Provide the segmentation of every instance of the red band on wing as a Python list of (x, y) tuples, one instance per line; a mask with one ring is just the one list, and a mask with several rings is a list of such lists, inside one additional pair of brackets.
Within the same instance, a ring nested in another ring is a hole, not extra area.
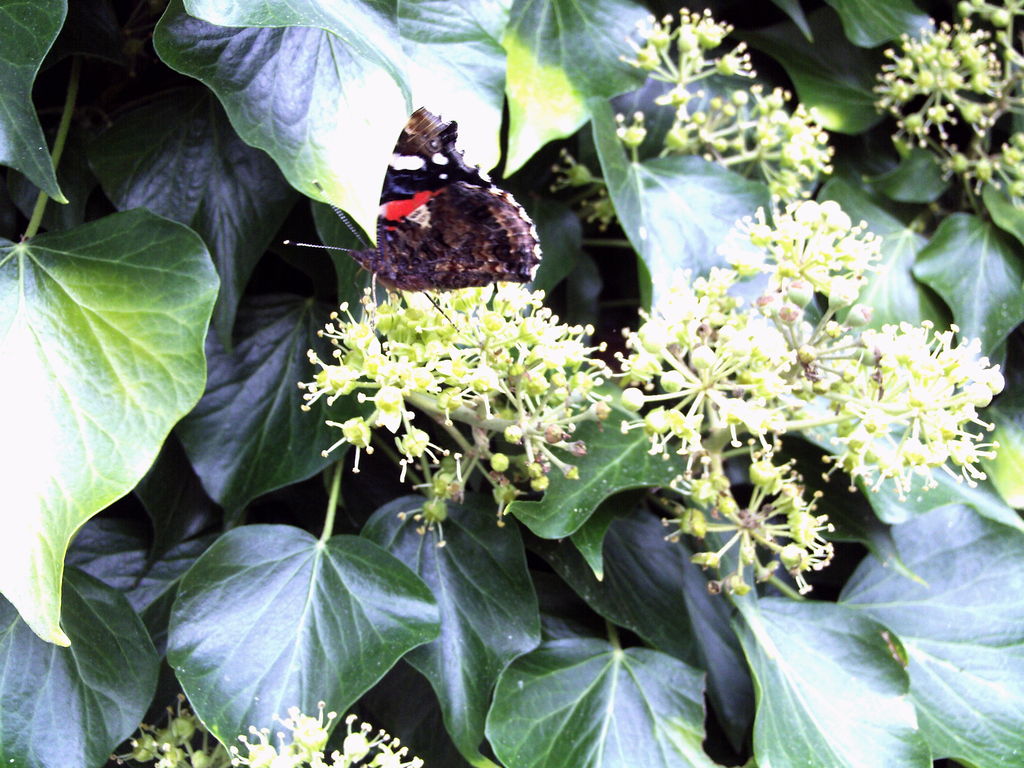
[(439, 193), (440, 190), (425, 190), (417, 193), (412, 197), (407, 199), (397, 200), (386, 203), (383, 207), (383, 217), (390, 220), (397, 221), (404, 219), (415, 210), (424, 204), (432, 197)]

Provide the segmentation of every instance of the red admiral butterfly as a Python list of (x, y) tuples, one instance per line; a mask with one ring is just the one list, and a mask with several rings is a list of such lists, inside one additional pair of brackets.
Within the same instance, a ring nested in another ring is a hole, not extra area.
[(456, 147), (457, 123), (445, 121), (421, 107), (410, 118), (399, 138), (384, 181), (377, 226), (378, 248), (351, 252), (356, 261), (386, 286), (412, 291), (483, 286), (495, 282), (527, 282), (533, 279), (542, 254), (533, 222), (511, 194), (496, 187), (479, 168), (468, 165)]

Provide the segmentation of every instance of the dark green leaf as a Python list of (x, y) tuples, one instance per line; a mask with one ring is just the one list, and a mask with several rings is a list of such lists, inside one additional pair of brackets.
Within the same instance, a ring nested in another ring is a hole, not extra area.
[(638, 489), (632, 493), (628, 492), (611, 497), (600, 504), (589, 519), (569, 537), (573, 544), (586, 561), (596, 579), (600, 581), (604, 578), (603, 545), (608, 528), (615, 519), (632, 509), (646, 491), (646, 489)]
[(156, 461), (136, 487), (135, 492), (149, 515), (153, 528), (153, 539), (150, 548), (151, 558), (158, 558), (164, 552), (208, 528), (219, 519), (219, 512), (206, 494), (178, 439), (172, 436), (165, 443)]
[(948, 180), (943, 179), (943, 172), (935, 153), (914, 146), (907, 156), (901, 159), (899, 165), (871, 181), (872, 186), (893, 200), (912, 203), (929, 203), (939, 199), (949, 186)]
[(870, 232), (883, 238), (878, 271), (869, 276), (869, 282), (861, 292), (859, 301), (872, 308), (871, 326), (878, 328), (888, 323), (897, 324), (904, 321), (919, 325), (923, 320), (932, 320), (938, 327), (945, 324), (943, 309), (930, 292), (914, 280), (912, 270), (917, 256), (927, 243), (926, 239), (881, 208), (863, 192), (839, 177), (829, 181), (821, 191), (819, 198), (836, 200), (854, 222), (866, 221)]
[[(206, 392), (194, 410), (179, 424), (177, 432), (188, 455), (208, 494), (232, 515), (261, 493), (308, 478), (340, 457), (325, 458), (321, 454), (339, 435), (324, 423), (327, 416), (326, 403), (323, 399), (308, 412), (303, 412), (297, 382), (313, 380), (316, 370), (305, 356), (330, 310), (310, 300), (291, 296), (259, 296), (240, 306), (237, 324), (237, 342), (233, 353), (227, 353), (212, 334), (207, 341), (207, 356), (210, 369)], [(346, 403), (355, 407), (355, 398), (335, 402), (329, 418), (344, 422)]]
[(488, 736), (499, 759), (509, 768), (675, 768), (682, 766), (715, 766), (701, 748), (704, 737), (701, 674), (670, 656), (640, 648), (619, 649), (599, 640), (578, 639), (549, 642), (512, 663), (500, 677), (487, 725)]
[(362, 535), (377, 543), (415, 571), (428, 584), (439, 605), (442, 631), (436, 640), (410, 652), (406, 659), (430, 681), (440, 702), (447, 730), (467, 761), (480, 760), (479, 746), (484, 736), (484, 723), (494, 683), (502, 669), (514, 658), (536, 647), (540, 640), (540, 624), (537, 601), (528, 573), (522, 543), (516, 526), (498, 527), (493, 502), (485, 498), (467, 499), (465, 506), (449, 505), (448, 517), (443, 524), (443, 547), (437, 531), (418, 532), (421, 523), (412, 519), (424, 502), (420, 496), (401, 498), (378, 510), (363, 529)]
[(212, 535), (178, 543), (155, 558), (150, 552), (148, 532), (124, 519), (93, 518), (80, 530), (68, 552), (66, 564), (77, 567), (125, 595), (132, 608), (140, 615), (161, 655), (165, 652), (168, 614), (180, 579), (213, 540)]
[(754, 754), (759, 765), (828, 766), (832, 768), (862, 768), (866, 766), (931, 766), (928, 748), (918, 731), (914, 710), (907, 698), (907, 675), (888, 649), (884, 627), (853, 610), (827, 603), (797, 602), (775, 598), (737, 599), (743, 621), (738, 633), (756, 681), (757, 713), (753, 737)]
[(103, 765), (115, 747), (138, 728), (155, 690), (159, 660), (143, 624), (120, 593), (76, 569), (66, 570), (61, 621), (72, 643), (68, 648), (55, 647), (36, 637), (11, 605), (0, 597), (0, 699), (6, 703), (0, 722), (0, 760), (4, 765), (49, 768)]
[(790, 22), (743, 35), (752, 45), (778, 60), (794, 83), (800, 103), (815, 109), (823, 126), (832, 131), (853, 134), (863, 132), (883, 119), (874, 107), (874, 92), (875, 76), (883, 60), (880, 55), (851, 45), (842, 34), (833, 11), (822, 7), (808, 16), (813, 36), (813, 44)]
[(196, 88), (170, 93), (122, 116), (92, 142), (88, 157), (109, 199), (121, 210), (142, 207), (192, 227), (208, 244), (222, 282), (213, 320), (221, 341), (229, 347), (236, 309), (252, 270), (296, 198), (267, 154), (242, 142), (231, 127), (221, 107), (206, 89)]
[(1021, 206), (1013, 204), (1005, 194), (991, 185), (985, 185), (982, 194), (986, 209), (998, 227), (1011, 234), (1024, 245), (1024, 211)]
[(524, 523), (536, 534), (544, 538), (560, 538), (572, 534), (587, 520), (602, 501), (617, 492), (631, 488), (667, 485), (683, 471), (677, 463), (649, 453), (650, 442), (639, 429), (623, 435), (618, 427), (617, 416), (613, 414), (606, 423), (584, 423), (573, 436), (573, 440), (581, 440), (587, 447), (587, 455), (574, 461), (579, 471), (579, 479), (567, 479), (557, 472), (551, 472), (549, 487), (541, 501), (514, 501), (507, 510)]
[[(331, 249), (328, 252), (335, 271), (337, 287), (337, 298), (339, 304), (347, 302), (354, 314), (358, 315), (359, 302), (364, 290), (371, 282), (371, 275), (359, 265), (348, 251)], [(341, 249), (359, 250), (368, 247), (367, 242), (357, 239), (345, 223), (329, 206), (311, 201), (314, 221), (317, 231), (323, 243)], [(325, 252), (321, 251), (311, 256), (304, 254), (305, 258), (315, 259)]]
[[(447, 734), (441, 711), (433, 691), (424, 677), (403, 661), (399, 661), (378, 684), (359, 700), (360, 712), (367, 711), (369, 721), (399, 738), (403, 746), (409, 747), (409, 756), (414, 755), (424, 760), (426, 766), (441, 766), (445, 768), (467, 768), (471, 765), (462, 757)], [(482, 761), (476, 762), (476, 768), (494, 768), (493, 763)], [(409, 702), (415, 702), (415, 706), (409, 706)]]
[(871, 48), (893, 40), (905, 33), (914, 37), (923, 29), (930, 28), (932, 23), (928, 16), (920, 12), (911, 0), (825, 0), (839, 14), (846, 37), (857, 46)]
[(994, 460), (982, 460), (982, 464), (993, 486), (1008, 506), (1018, 509), (1024, 508), (1024, 474), (1019, 470), (1024, 464), (1024, 408), (1018, 403), (1011, 402), (1004, 397), (986, 411), (985, 418), (992, 421), (996, 426), (990, 438), (999, 444), (997, 456)]
[(46, 67), (68, 56), (79, 54), (101, 59), (121, 65), (125, 64), (125, 58), (122, 48), (125, 40), (110, 0), (75, 0), (69, 5), (66, 21), (46, 60)]
[(636, 24), (647, 12), (640, 6), (628, 0), (515, 0), (509, 24), (502, 42), (508, 56), (507, 92), (510, 116), (509, 146), (505, 169), (507, 175), (516, 172), (541, 146), (554, 139), (569, 136), (585, 123), (588, 116), (588, 99), (602, 100), (639, 86), (645, 78), (644, 74), (621, 61), (619, 57), (632, 53), (625, 40), (636, 33)]
[(888, 626), (897, 635), (909, 659), (910, 693), (918, 712), (918, 723), (934, 757), (952, 757), (965, 764), (984, 766), (1014, 765), (1024, 751), (1024, 740), (1019, 713), (1024, 710), (1024, 606), (1019, 598), (1024, 586), (1024, 534), (982, 518), (964, 507), (941, 509), (894, 528), (894, 536), (903, 559), (923, 581), (910, 582), (872, 558), (864, 561), (843, 589), (842, 604), (861, 611)]
[(1013, 328), (1024, 321), (1024, 301), (1021, 294), (1024, 281), (1024, 264), (1009, 238), (993, 226), (972, 215), (961, 213), (944, 218), (928, 245), (922, 250), (913, 271), (915, 276), (935, 290), (952, 309), (955, 320), (965, 338), (980, 337), (983, 354), (992, 355)]
[[(184, 14), (180, 0), (173, 0), (154, 32), (154, 43), (159, 56), (171, 67), (200, 80), (216, 93), (239, 136), (248, 144), (268, 152), (292, 185), (312, 197), (323, 198), (313, 182), (319, 182), (328, 198), (345, 209), (367, 232), (374, 232), (380, 190), (390, 154), (410, 111), (392, 75), (372, 60), (361, 57), (346, 41), (323, 28), (321, 24), (352, 25), (368, 30), (359, 47), (382, 36), (396, 38), (393, 24), (383, 20), (366, 5), (350, 1), (331, 8), (353, 11), (351, 22), (323, 20), (310, 3), (300, 2), (291, 14), (281, 2), (258, 6), (211, 4), (238, 13), (242, 19), (268, 11), (262, 23), (283, 25), (277, 28), (244, 27), (235, 16), (213, 13), (218, 9), (203, 7), (213, 20), (240, 27), (218, 26)], [(395, 41), (383, 44), (373, 59), (395, 49)], [(286, 26), (295, 22), (310, 26)]]
[(634, 632), (654, 647), (708, 671), (708, 694), (721, 716), (720, 721), (735, 745), (742, 744), (753, 716), (751, 681), (737, 641), (729, 623), (730, 603), (709, 593), (707, 580), (698, 568), (690, 562), (691, 553), (682, 543), (665, 541), (666, 529), (660, 520), (646, 512), (634, 511), (630, 516), (613, 521), (605, 538), (606, 575), (599, 582), (579, 555), (567, 544), (539, 543), (537, 548), (562, 578), (598, 613), (607, 620)]
[[(46, 206), (41, 223), (41, 230), (48, 231), (72, 229), (84, 223), (87, 203), (92, 192), (97, 187), (97, 180), (89, 168), (86, 160), (82, 132), (73, 126), (68, 134), (57, 175), (57, 181), (69, 202), (63, 205), (52, 202)], [(12, 198), (24, 216), (29, 219), (40, 193), (38, 187), (21, 174), (12, 170), (8, 175), (8, 185)]]
[(344, 712), (407, 651), (437, 637), (438, 609), (426, 585), (399, 561), (368, 540), (350, 536), (331, 537), (324, 545), (302, 530), (288, 526), (252, 525), (231, 530), (207, 550), (183, 579), (172, 613), (168, 659), (197, 714), (222, 743), (232, 743), (251, 726), (274, 728), (273, 715), (284, 717), (293, 705), (310, 714), (321, 699), (333, 710)]
[(11, 509), (19, 509), (19, 524), (6, 529), (3, 548), (6, 567), (0, 570), (0, 590), (14, 603), (31, 627), (47, 640), (64, 641), (58, 623), (62, 558), (72, 534), (91, 516), (130, 490), (150, 466), (169, 430), (195, 403), (206, 376), (202, 345), (217, 288), (216, 275), (202, 242), (189, 229), (141, 210), (107, 217), (65, 232), (40, 235), (22, 244), (0, 243), (0, 356), (9, 374), (0, 386), (0, 422), (6, 426), (0, 448), (0, 481)]
[(57, 202), (66, 202), (57, 182), (46, 142), (32, 103), (32, 87), (42, 62), (62, 27), (67, 11), (66, 0), (55, 0), (47, 3), (9, 2), (0, 4), (0, 164), (15, 168)]
[(534, 289), (549, 292), (570, 273), (579, 258), (581, 250), (582, 227), (579, 217), (566, 205), (557, 201), (546, 201), (541, 205), (531, 207), (531, 211), (543, 249), (543, 257), (533, 284)]
[(691, 270), (698, 275), (726, 262), (717, 250), (738, 221), (770, 203), (767, 187), (762, 183), (745, 179), (702, 158), (677, 156), (652, 159), (637, 163), (629, 161), (617, 136), (612, 111), (605, 103), (591, 102), (594, 136), (604, 177), (620, 223), (647, 268), (648, 275), (641, 282), (643, 303), (651, 304), (650, 283), (653, 283), (654, 306), (671, 285), (677, 270)]
[(805, 14), (800, 4), (799, 0), (772, 0), (772, 3), (785, 13), (803, 34), (809, 42), (813, 42), (813, 34), (811, 30)]

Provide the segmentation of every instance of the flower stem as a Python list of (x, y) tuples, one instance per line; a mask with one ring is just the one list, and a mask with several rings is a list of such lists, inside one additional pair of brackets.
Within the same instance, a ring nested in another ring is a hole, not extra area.
[(331, 535), (336, 514), (337, 504), (340, 493), (340, 484), (343, 462), (338, 460), (334, 465), (330, 481), (330, 486), (329, 497), (325, 517), (324, 527), (319, 540), (320, 544), (325, 544)]
[[(80, 56), (73, 56), (72, 60), (68, 86), (62, 114), (54, 142), (52, 153), (52, 165), (55, 173), (58, 166), (69, 130), (80, 79), (81, 61)], [(37, 233), (49, 197), (44, 191), (40, 190), (28, 225), (22, 239), (29, 239)]]

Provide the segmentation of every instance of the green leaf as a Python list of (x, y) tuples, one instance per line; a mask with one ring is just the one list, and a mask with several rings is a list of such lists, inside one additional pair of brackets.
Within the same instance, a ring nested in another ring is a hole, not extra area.
[[(308, 478), (340, 457), (325, 458), (320, 454), (339, 437), (336, 431), (324, 424), (329, 415), (324, 398), (306, 412), (300, 410), (302, 399), (296, 382), (312, 380), (318, 370), (309, 363), (306, 353), (331, 310), (306, 298), (266, 295), (253, 298), (240, 307), (236, 328), (237, 340), (234, 351), (229, 354), (212, 334), (207, 341), (209, 377), (205, 394), (194, 409), (181, 422), (176, 431), (207, 493), (232, 516), (262, 493)], [(355, 397), (335, 402), (329, 417), (339, 421), (355, 413)]]
[(202, 241), (185, 227), (140, 210), (106, 217), (66, 232), (40, 235), (25, 243), (0, 242), (0, 358), (9, 372), (0, 385), (0, 423), (6, 425), (0, 447), (0, 484), (5, 490), (7, 508), (19, 513), (5, 529), (0, 589), (40, 637), (58, 643), (68, 642), (58, 623), (63, 555), (74, 532), (95, 513), (130, 490), (150, 466), (172, 425), (197, 402), (206, 375), (202, 344), (216, 292), (217, 279)]
[(515, 172), (542, 146), (551, 140), (569, 136), (585, 123), (589, 113), (588, 99), (602, 100), (639, 86), (646, 77), (642, 72), (621, 61), (619, 57), (632, 53), (625, 39), (635, 34), (637, 24), (647, 12), (640, 6), (627, 0), (515, 0), (509, 24), (502, 42), (508, 56), (507, 91), (510, 117), (509, 146), (505, 169), (506, 175)]
[(995, 429), (991, 435), (991, 439), (1000, 445), (995, 460), (982, 459), (982, 464), (993, 486), (1008, 506), (1018, 509), (1024, 508), (1024, 475), (1019, 471), (1024, 464), (1024, 407), (1018, 402), (1011, 402), (1005, 396), (985, 412), (985, 418), (995, 423)]
[(0, 761), (7, 766), (103, 766), (114, 748), (138, 728), (156, 688), (159, 659), (141, 621), (120, 593), (71, 567), (65, 573), (62, 623), (73, 644), (68, 648), (55, 647), (36, 637), (11, 605), (0, 597), (0, 700), (6, 702), (0, 724)]
[(1004, 192), (991, 185), (986, 185), (982, 192), (985, 207), (997, 226), (1011, 234), (1024, 245), (1024, 210), (1018, 205), (1014, 205), (1009, 199)]
[(939, 199), (949, 187), (949, 181), (943, 178), (943, 172), (936, 153), (914, 146), (895, 168), (871, 180), (872, 186), (893, 200), (911, 203), (930, 203)]
[[(412, 519), (424, 502), (420, 495), (398, 499), (378, 510), (365, 526), (360, 534), (379, 544), (412, 569), (425, 581), (437, 600), (442, 621), (439, 638), (410, 652), (406, 660), (428, 679), (439, 699), (447, 731), (468, 761), (481, 761), (479, 746), (484, 737), (484, 724), (494, 684), (500, 672), (512, 659), (535, 648), (540, 641), (540, 622), (536, 596), (528, 574), (522, 543), (516, 526), (497, 527), (493, 501), (482, 497), (467, 500), (465, 506), (449, 505), (447, 518), (443, 524), (443, 547), (437, 531), (419, 532), (422, 522)], [(449, 663), (454, 654), (459, 664)]]
[(509, 768), (647, 768), (716, 765), (702, 751), (704, 735), (701, 674), (670, 656), (641, 648), (620, 650), (600, 640), (574, 639), (549, 642), (512, 663), (500, 677), (486, 729), (497, 757)]
[(737, 631), (755, 678), (758, 710), (753, 733), (754, 754), (759, 765), (798, 765), (861, 768), (865, 766), (931, 766), (929, 751), (917, 728), (914, 710), (907, 698), (907, 675), (888, 649), (884, 627), (853, 610), (828, 603), (796, 602), (777, 598), (737, 599), (743, 621)]
[(893, 40), (905, 33), (911, 36), (917, 36), (922, 29), (930, 28), (933, 24), (930, 18), (918, 9), (911, 0), (825, 0), (839, 14), (846, 37), (856, 45), (865, 48), (872, 48)]
[(910, 694), (917, 711), (920, 728), (935, 758), (950, 757), (965, 764), (981, 766), (1015, 765), (1024, 751), (1024, 732), (1020, 727), (1020, 714), (1024, 709), (1024, 608), (1019, 598), (1024, 586), (1024, 534), (985, 519), (962, 507), (936, 511), (893, 529), (894, 536), (905, 563), (924, 580), (920, 583), (908, 581), (870, 557), (861, 564), (843, 590), (842, 604), (881, 621), (897, 634), (909, 660)]
[(800, 4), (799, 0), (772, 0), (773, 4), (785, 13), (803, 34), (808, 41), (813, 42), (813, 34), (811, 30), (805, 14)]
[(543, 290), (548, 293), (571, 272), (580, 257), (582, 240), (582, 224), (579, 217), (568, 205), (555, 200), (545, 200), (543, 204), (531, 207), (530, 212), (538, 232), (539, 238), (543, 246), (543, 257), (532, 286), (536, 290)]
[(645, 493), (647, 489), (636, 489), (635, 491), (618, 494), (607, 499), (599, 505), (585, 523), (570, 536), (571, 540), (577, 551), (586, 561), (595, 578), (600, 582), (604, 577), (603, 548), (604, 538), (611, 523), (626, 511), (633, 509)]
[(92, 518), (77, 534), (66, 558), (66, 565), (79, 568), (125, 596), (131, 606), (140, 616), (161, 657), (166, 649), (167, 623), (171, 605), (176, 593), (179, 580), (215, 538), (210, 535), (178, 543), (155, 557), (149, 552), (149, 532), (125, 519)]
[[(69, 56), (80, 54), (86, 56), (100, 59), (123, 66), (127, 63), (123, 49), (126, 39), (121, 29), (110, 0), (76, 0), (69, 5), (65, 23), (45, 62), (45, 68)], [(67, 152), (62, 162), (69, 156)]]
[[(201, 7), (213, 20), (238, 27), (220, 26), (184, 14), (180, 0), (173, 0), (154, 32), (154, 44), (161, 59), (171, 67), (203, 82), (219, 97), (237, 134), (248, 144), (266, 151), (275, 161), (291, 185), (312, 197), (329, 200), (345, 209), (368, 232), (375, 233), (378, 202), (387, 162), (410, 111), (391, 72), (374, 61), (382, 54), (366, 59), (357, 52), (382, 36), (397, 38), (394, 27), (361, 3), (349, 2), (332, 5), (338, 12), (351, 11), (362, 42), (356, 47), (320, 25), (348, 26), (349, 22), (323, 18), (309, 2), (299, 2), (295, 13), (286, 12), (285, 3), (214, 5), (236, 11), (240, 16), (215, 14), (215, 8)], [(241, 27), (251, 15), (263, 14), (269, 4), (274, 12), (250, 20), (268, 27)], [(395, 42), (381, 43), (381, 52), (394, 51)], [(326, 192), (318, 192), (314, 182), (318, 182)], [(309, 26), (286, 26), (297, 22)]]
[(944, 218), (929, 243), (921, 252), (913, 271), (915, 276), (936, 291), (950, 307), (963, 337), (980, 337), (983, 354), (992, 355), (1011, 331), (1024, 320), (1024, 302), (1021, 297), (1024, 280), (1024, 265), (1010, 240), (996, 228), (969, 214), (959, 213)]
[(831, 9), (821, 8), (809, 15), (808, 19), (813, 35), (813, 44), (790, 22), (743, 35), (754, 47), (767, 53), (779, 62), (793, 81), (800, 102), (815, 109), (822, 125), (829, 130), (850, 134), (861, 133), (881, 121), (883, 116), (874, 109), (875, 75), (883, 60), (880, 54), (851, 45), (842, 34)]
[(652, 283), (654, 306), (667, 290), (678, 270), (691, 270), (696, 274), (707, 273), (711, 267), (724, 265), (725, 261), (717, 250), (738, 221), (770, 203), (766, 184), (746, 179), (702, 158), (674, 156), (635, 162), (629, 161), (617, 136), (612, 110), (605, 102), (592, 102), (594, 137), (604, 177), (620, 223), (637, 253), (641, 256), (649, 274), (641, 282), (642, 302), (650, 306)]
[[(73, 125), (68, 132), (57, 176), (57, 180), (67, 200), (67, 204), (47, 204), (39, 228), (44, 231), (65, 230), (80, 226), (85, 220), (86, 206), (93, 191), (97, 185), (97, 181), (88, 166), (85, 155), (84, 130)], [(30, 219), (39, 195), (38, 187), (17, 171), (8, 172), (7, 184), (12, 198), (26, 219)]]
[(665, 541), (666, 529), (658, 518), (646, 512), (635, 511), (612, 522), (605, 540), (605, 576), (599, 582), (578, 553), (565, 543), (537, 542), (536, 548), (562, 578), (602, 617), (637, 634), (653, 647), (708, 671), (708, 694), (720, 715), (719, 720), (736, 745), (743, 743), (753, 716), (753, 688), (738, 643), (729, 623), (731, 607), (727, 601), (709, 593), (707, 578), (690, 561), (691, 553), (682, 543)]
[(222, 283), (213, 321), (222, 342), (229, 346), (237, 306), (253, 268), (296, 199), (268, 155), (243, 143), (229, 124), (221, 107), (207, 90), (197, 87), (170, 93), (120, 117), (89, 146), (89, 159), (108, 198), (121, 210), (140, 207), (190, 226), (209, 246)]
[(869, 231), (882, 238), (881, 259), (878, 263), (879, 270), (869, 276), (869, 281), (860, 294), (859, 301), (873, 309), (871, 327), (879, 328), (886, 324), (897, 324), (904, 321), (917, 325), (924, 320), (930, 320), (940, 327), (945, 325), (944, 310), (931, 293), (915, 280), (912, 271), (916, 258), (928, 241), (875, 203), (863, 192), (841, 178), (833, 178), (822, 188), (819, 198), (833, 200), (839, 203), (854, 222), (866, 221)]
[(11, 2), (0, 4), (0, 164), (17, 169), (56, 202), (67, 202), (59, 188), (45, 139), (32, 102), (32, 87), (43, 59), (53, 44), (63, 24), (67, 11), (66, 0), (45, 3)]
[(649, 453), (650, 442), (639, 429), (623, 435), (618, 427), (617, 416), (613, 414), (606, 423), (584, 423), (573, 435), (574, 440), (580, 440), (586, 445), (588, 453), (574, 462), (579, 470), (579, 479), (568, 479), (557, 472), (551, 472), (549, 487), (541, 501), (513, 501), (507, 511), (524, 523), (538, 536), (553, 539), (571, 535), (587, 520), (602, 501), (617, 492), (631, 488), (667, 485), (683, 471), (677, 463)]
[(252, 525), (231, 530), (206, 551), (184, 578), (172, 613), (168, 659), (197, 714), (223, 744), (232, 743), (251, 726), (274, 728), (273, 715), (286, 716), (289, 707), (297, 706), (306, 713), (315, 712), (318, 700), (326, 701), (328, 709), (344, 712), (407, 651), (437, 637), (438, 615), (437, 606), (426, 585), (402, 563), (368, 540), (350, 536), (335, 536), (323, 544), (296, 527), (277, 525)]

